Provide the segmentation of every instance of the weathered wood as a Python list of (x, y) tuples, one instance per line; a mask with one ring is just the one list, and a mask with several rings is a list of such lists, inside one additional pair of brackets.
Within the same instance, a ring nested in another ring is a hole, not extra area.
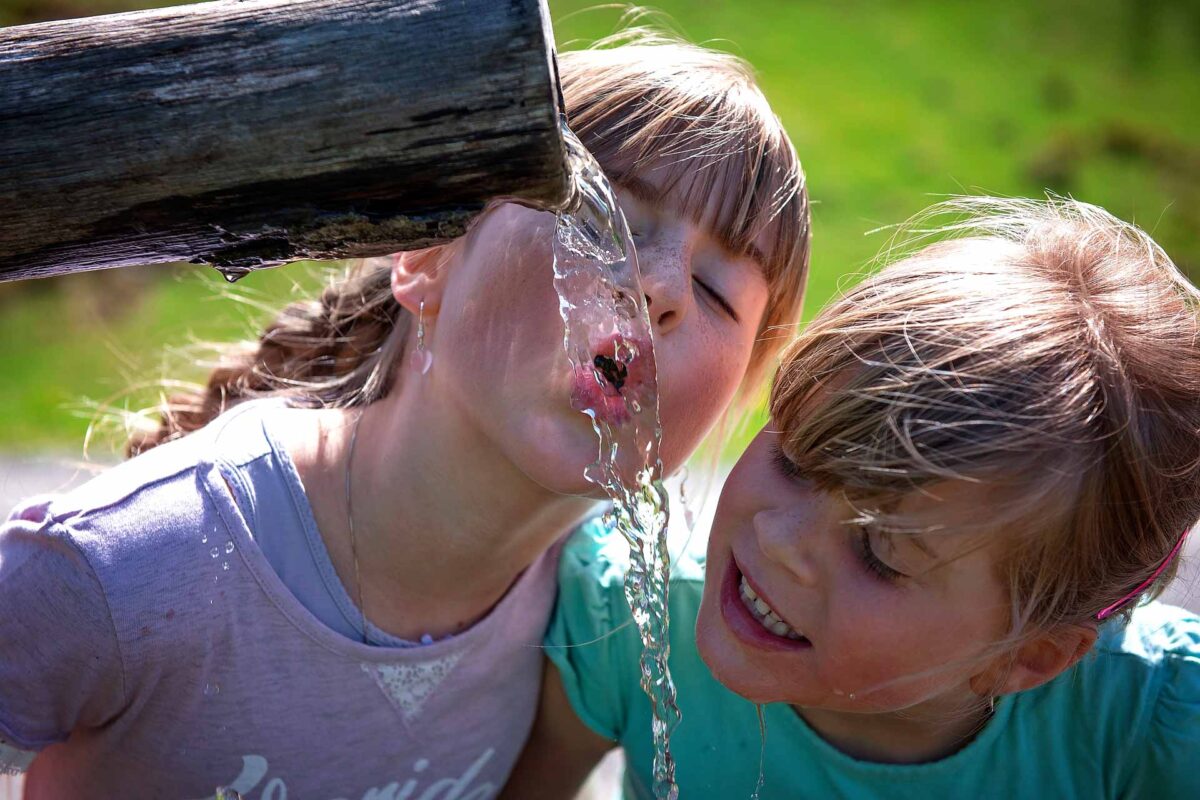
[(558, 99), (546, 0), (225, 0), (197, 5), (0, 29), (0, 281), (133, 264), (189, 260), (234, 272), (301, 259), (375, 255), (423, 246), (458, 235), (488, 199), (504, 195), (549, 208), (562, 203), (569, 189), (558, 122)]

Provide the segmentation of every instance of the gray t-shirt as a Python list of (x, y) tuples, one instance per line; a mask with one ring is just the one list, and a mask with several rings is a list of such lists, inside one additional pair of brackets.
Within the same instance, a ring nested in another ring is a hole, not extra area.
[[(356, 641), (364, 641), (363, 616), (338, 577), (318, 528), (299, 475), (288, 453), (273, 433), (274, 409), (287, 408), (283, 400), (263, 399), (239, 406), (239, 416), (227, 425), (221, 437), (227, 461), (237, 464), (238, 469), (226, 474), (237, 504), (257, 545), (272, 568), (299, 602), (326, 626)], [(368, 618), (364, 637), (368, 643), (380, 646), (409, 647), (422, 644), (394, 636), (372, 624)]]
[[(417, 648), (365, 645), (326, 625), (290, 591), (255, 541), (264, 526), (279, 526), (267, 540), (305, 537), (303, 503), (277, 501), (298, 489), (260, 424), (269, 404), (241, 406), (196, 433), (118, 466), (67, 495), (31, 498), (20, 505), (0, 531), (0, 744), (38, 752), (27, 773), (26, 797), (212, 797), (216, 786), (229, 786), (249, 798), (389, 798), (409, 800), (483, 800), (497, 794), (529, 733), (538, 695), (543, 657), (539, 646), (554, 597), (556, 547), (535, 561), (485, 619), (460, 635)], [(235, 500), (228, 485), (250, 495)]]

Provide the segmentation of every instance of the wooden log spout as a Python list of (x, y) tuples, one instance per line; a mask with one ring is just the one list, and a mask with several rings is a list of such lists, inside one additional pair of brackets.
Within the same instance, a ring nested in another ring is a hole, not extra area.
[(503, 196), (550, 209), (563, 205), (570, 190), (561, 135), (551, 29), (544, 0), (223, 0), (204, 4), (0, 29), (0, 281), (127, 265), (180, 261), (213, 264), (229, 275), (298, 259), (367, 256), (420, 247), (458, 236), (489, 199)]

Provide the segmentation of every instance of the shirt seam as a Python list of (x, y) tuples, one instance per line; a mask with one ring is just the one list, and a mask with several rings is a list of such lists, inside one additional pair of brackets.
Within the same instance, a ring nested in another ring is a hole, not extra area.
[(0, 719), (0, 742), (14, 747), (18, 750), (24, 750), (37, 752), (52, 745), (66, 741), (69, 736), (65, 735), (42, 739), (27, 739), (16, 734), (4, 721)]
[(125, 708), (129, 703), (129, 695), (127, 685), (127, 660), (116, 625), (108, 590), (98, 571), (86, 552), (74, 539), (62, 519), (52, 514), (50, 518), (51, 525), (61, 531), (62, 536), (84, 561), (87, 566), (92, 578), (100, 590), (101, 598), (104, 604), (105, 616), (109, 623), (113, 641), (116, 647), (120, 667), (121, 683), (121, 705)]
[[(1123, 778), (1120, 787), (1123, 792), (1134, 783), (1142, 761), (1141, 757), (1134, 759), (1128, 757), (1135, 753), (1143, 756), (1150, 739), (1155, 713), (1161, 700), (1166, 678), (1166, 670), (1161, 668), (1168, 659), (1173, 659), (1181, 654), (1164, 651), (1163, 656), (1156, 668), (1152, 670), (1153, 689), (1152, 702), (1144, 704), (1138, 722), (1135, 736), (1131, 737), (1131, 741), (1136, 742), (1136, 746), (1126, 747), (1122, 763)], [(1148, 660), (1133, 653), (1114, 653), (1114, 655), (1132, 656), (1147, 664)]]

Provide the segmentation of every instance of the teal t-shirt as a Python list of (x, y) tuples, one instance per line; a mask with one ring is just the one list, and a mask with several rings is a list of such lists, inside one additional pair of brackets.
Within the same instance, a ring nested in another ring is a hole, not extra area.
[[(1171, 606), (1151, 604), (1138, 609), (1128, 625), (1115, 621), (1106, 626), (1093, 652), (1075, 667), (1042, 687), (998, 700), (994, 716), (972, 742), (944, 760), (917, 765), (896, 765), (858, 761), (827, 745), (786, 703), (764, 707), (763, 798), (1058, 798), (1200, 798), (1200, 618)], [(626, 753), (625, 798), (648, 798), (653, 757), (649, 700), (641, 693), (637, 659), (641, 648), (621, 589), (629, 552), (620, 537), (593, 521), (573, 533), (560, 564), (558, 605), (546, 637), (547, 654), (558, 667), (569, 698), (580, 718), (596, 732), (619, 743)], [(751, 798), (758, 778), (761, 740), (756, 707), (713, 680), (695, 648), (694, 626), (702, 592), (703, 563), (689, 557), (678, 562), (670, 587), (671, 667), (683, 718), (671, 741), (682, 800)]]

